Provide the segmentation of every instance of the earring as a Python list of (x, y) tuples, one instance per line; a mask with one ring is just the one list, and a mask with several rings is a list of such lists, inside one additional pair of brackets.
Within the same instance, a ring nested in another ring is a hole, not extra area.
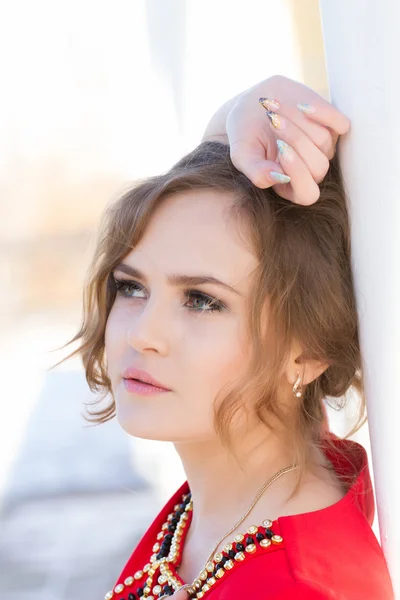
[(296, 397), (300, 398), (302, 396), (301, 381), (301, 377), (299, 373), (297, 373), (298, 376), (294, 385), (293, 386), (293, 393)]

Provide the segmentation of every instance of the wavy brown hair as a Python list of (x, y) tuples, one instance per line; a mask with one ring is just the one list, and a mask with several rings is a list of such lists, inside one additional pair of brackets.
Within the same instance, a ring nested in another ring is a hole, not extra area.
[[(106, 407), (85, 415), (86, 420), (95, 423), (105, 422), (115, 416), (115, 406), (105, 358), (105, 326), (116, 295), (115, 286), (111, 274), (116, 265), (139, 243), (156, 208), (168, 196), (195, 189), (209, 189), (232, 193), (234, 213), (248, 225), (252, 245), (259, 262), (254, 277), (254, 286), (249, 292), (250, 304), (248, 326), (252, 341), (252, 352), (246, 374), (228, 391), (223, 389), (215, 400), (215, 430), (225, 445), (232, 446), (230, 423), (242, 405), (253, 406), (260, 421), (270, 426), (269, 418), (277, 419), (290, 430), (301, 479), (309, 446), (330, 443), (325, 427), (327, 421), (323, 401), (338, 399), (343, 403), (352, 388), (359, 394), (360, 406), (352, 433), (365, 422), (365, 404), (363, 388), (357, 314), (351, 268), (349, 214), (337, 157), (331, 161), (329, 171), (320, 186), (320, 199), (311, 206), (297, 205), (278, 196), (272, 188), (260, 190), (232, 164), (229, 146), (217, 141), (207, 141), (202, 143), (165, 173), (139, 181), (104, 211), (93, 258), (85, 280), (82, 323), (78, 332), (66, 345), (79, 341), (79, 347), (63, 360), (79, 354), (85, 369), (87, 382), (91, 390), (102, 394), (95, 404), (110, 394), (110, 402)], [(302, 359), (316, 359), (330, 366), (306, 387), (297, 403), (294, 418), (289, 419), (280, 402), (278, 385), (294, 339), (299, 342), (303, 350)], [(268, 300), (268, 329), (262, 323), (262, 314)]]

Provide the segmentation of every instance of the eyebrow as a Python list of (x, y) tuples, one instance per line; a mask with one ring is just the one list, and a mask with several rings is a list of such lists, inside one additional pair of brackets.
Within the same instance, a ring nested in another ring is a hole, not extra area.
[[(208, 283), (220, 286), (229, 290), (240, 296), (243, 296), (243, 294), (228, 284), (210, 275), (195, 275), (171, 274), (167, 276), (167, 280), (170, 285), (177, 286), (195, 286)], [(124, 263), (119, 263), (113, 270), (123, 272), (131, 276), (144, 280), (146, 280), (145, 276), (137, 269)]]

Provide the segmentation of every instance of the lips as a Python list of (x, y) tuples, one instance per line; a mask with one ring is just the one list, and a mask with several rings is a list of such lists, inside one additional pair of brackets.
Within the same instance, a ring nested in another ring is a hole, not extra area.
[(129, 379), (134, 380), (166, 390), (171, 391), (167, 386), (157, 380), (153, 377), (147, 372), (133, 367), (129, 367), (123, 371), (122, 377), (125, 379)]

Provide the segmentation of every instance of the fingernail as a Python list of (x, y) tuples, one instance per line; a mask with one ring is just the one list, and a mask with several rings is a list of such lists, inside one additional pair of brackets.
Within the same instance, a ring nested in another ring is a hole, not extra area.
[(276, 129), (282, 129), (283, 127), (283, 121), (277, 113), (268, 110), (267, 109), (266, 114), (270, 121), (272, 126)]
[(260, 100), (259, 101), (264, 108), (268, 110), (274, 111), (279, 109), (280, 108), (280, 104), (277, 100), (262, 97), (258, 99)]
[(291, 180), (292, 179), (288, 176), (282, 173), (274, 171), (270, 171), (270, 177), (274, 180), (280, 183), (289, 183)]
[(313, 105), (308, 104), (304, 103), (300, 103), (298, 104), (297, 105), (298, 109), (305, 113), (310, 114), (312, 114), (316, 112), (316, 107)]
[(290, 146), (284, 141), (279, 139), (276, 141), (279, 153), (285, 160), (292, 161), (294, 157), (294, 152), (291, 146)]

